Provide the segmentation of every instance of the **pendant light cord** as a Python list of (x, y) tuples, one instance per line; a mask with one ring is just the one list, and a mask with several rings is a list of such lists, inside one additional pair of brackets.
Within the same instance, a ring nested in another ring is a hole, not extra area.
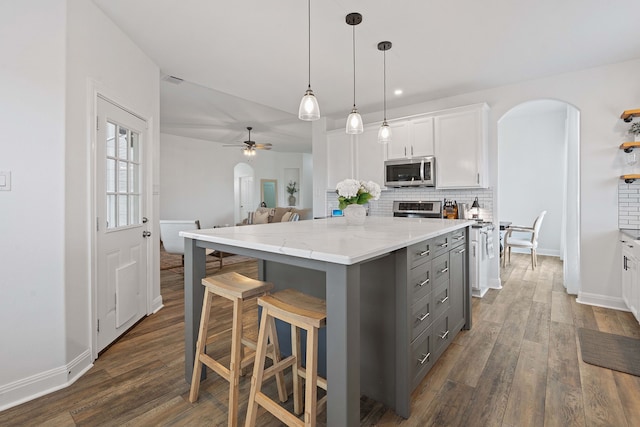
[(309, 91), (311, 88), (310, 84), (311, 66), (311, 56), (310, 52), (311, 46), (311, 32), (310, 27), (311, 23), (310, 14), (310, 1), (312, 0), (308, 0), (308, 87)]
[(386, 122), (386, 50), (387, 49), (383, 50), (383, 103), (384, 117), (383, 121)]
[(353, 77), (353, 95), (354, 101), (353, 106), (355, 110), (356, 107), (356, 57), (355, 59), (356, 52), (355, 31), (355, 25), (352, 26), (353, 34), (353, 68), (354, 72)]

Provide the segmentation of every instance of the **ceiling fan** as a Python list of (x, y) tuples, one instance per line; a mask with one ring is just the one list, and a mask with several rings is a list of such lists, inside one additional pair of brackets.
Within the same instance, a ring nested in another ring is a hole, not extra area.
[(261, 144), (257, 144), (256, 142), (251, 140), (251, 133), (252, 127), (246, 127), (249, 133), (248, 139), (241, 144), (227, 144), (222, 147), (240, 147), (243, 149), (243, 153), (248, 156), (254, 156), (257, 150), (271, 150), (273, 144), (269, 143)]

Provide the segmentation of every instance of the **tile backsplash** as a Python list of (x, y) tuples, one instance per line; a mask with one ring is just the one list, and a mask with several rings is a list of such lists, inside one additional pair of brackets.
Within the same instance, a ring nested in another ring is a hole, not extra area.
[[(393, 216), (393, 202), (397, 200), (412, 201), (421, 201), (450, 199), (462, 203), (468, 203), (470, 207), (475, 197), (478, 197), (480, 208), (479, 217), (486, 221), (493, 221), (493, 189), (436, 190), (430, 187), (416, 187), (412, 188), (394, 188), (382, 191), (380, 199), (376, 201), (369, 201), (368, 206), (369, 216)], [(338, 208), (337, 194), (334, 192), (327, 193), (327, 216), (331, 215), (332, 210)]]
[(619, 228), (630, 229), (640, 229), (640, 181), (636, 181), (628, 184), (621, 180), (618, 186), (618, 216)]

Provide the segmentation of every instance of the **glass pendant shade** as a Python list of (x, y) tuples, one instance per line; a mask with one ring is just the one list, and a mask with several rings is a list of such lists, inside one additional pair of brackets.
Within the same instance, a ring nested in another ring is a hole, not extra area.
[(362, 118), (355, 107), (349, 115), (347, 119), (346, 130), (346, 134), (359, 134), (363, 133), (363, 123)]
[(384, 121), (381, 126), (378, 133), (378, 143), (385, 144), (391, 142), (392, 137), (392, 133), (390, 127), (386, 121)]
[(298, 116), (300, 120), (308, 121), (312, 121), (320, 119), (320, 112), (318, 102), (312, 90), (309, 88), (306, 92), (302, 99), (300, 104)]

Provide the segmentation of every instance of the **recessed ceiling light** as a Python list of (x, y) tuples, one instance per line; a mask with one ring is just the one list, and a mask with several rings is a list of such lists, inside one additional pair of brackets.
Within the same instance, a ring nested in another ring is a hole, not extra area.
[(402, 95), (403, 92), (402, 89), (396, 89), (394, 92), (394, 94), (398, 96), (401, 95)]

